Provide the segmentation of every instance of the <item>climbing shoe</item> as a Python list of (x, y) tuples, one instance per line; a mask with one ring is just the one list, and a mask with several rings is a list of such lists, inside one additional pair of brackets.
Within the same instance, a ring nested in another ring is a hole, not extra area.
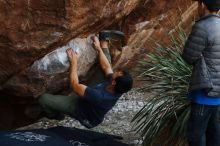
[(100, 32), (99, 33), (99, 40), (102, 41), (108, 41), (112, 39), (118, 40), (122, 41), (121, 42), (122, 47), (126, 45), (125, 40), (125, 34), (123, 32), (115, 30), (104, 30)]

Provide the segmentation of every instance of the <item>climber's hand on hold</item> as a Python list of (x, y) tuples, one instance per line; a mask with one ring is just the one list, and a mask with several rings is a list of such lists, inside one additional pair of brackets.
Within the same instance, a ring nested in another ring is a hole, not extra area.
[(101, 48), (100, 42), (98, 38), (99, 37), (94, 36), (91, 38), (93, 42), (92, 45), (95, 50), (99, 52), (99, 51), (103, 50)]
[(68, 48), (70, 49), (67, 49), (67, 55), (71, 64), (76, 64), (77, 62), (77, 56), (76, 52), (74, 52), (72, 48)]

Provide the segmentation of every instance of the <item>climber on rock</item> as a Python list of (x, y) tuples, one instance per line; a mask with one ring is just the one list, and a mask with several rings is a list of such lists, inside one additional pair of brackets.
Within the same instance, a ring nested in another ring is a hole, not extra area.
[[(131, 76), (128, 72), (118, 69), (114, 73), (111, 64), (111, 58), (108, 47), (109, 47), (109, 39), (124, 39), (124, 33), (117, 31), (107, 31), (103, 31), (99, 33), (99, 38), (95, 36), (92, 39), (93, 43), (93, 47), (98, 53), (99, 66), (96, 67), (95, 74), (91, 77), (89, 81), (88, 86), (80, 83), (78, 78), (77, 71), (77, 54), (71, 48), (67, 50), (67, 54), (70, 62), (70, 84), (75, 94), (71, 96), (56, 95), (46, 94), (40, 96), (39, 101), (45, 112), (47, 117), (54, 119), (63, 119), (63, 114), (66, 114), (73, 118), (77, 120), (83, 125), (88, 128), (91, 128), (96, 126), (102, 122), (106, 113), (115, 105), (117, 101), (122, 95), (122, 94), (127, 92), (131, 89), (133, 84), (133, 80)], [(94, 83), (96, 85), (93, 87)]]

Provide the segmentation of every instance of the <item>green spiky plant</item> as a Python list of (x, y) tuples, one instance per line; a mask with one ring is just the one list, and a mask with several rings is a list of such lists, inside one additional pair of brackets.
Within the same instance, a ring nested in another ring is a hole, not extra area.
[(155, 143), (159, 143), (163, 146), (167, 145), (178, 146), (185, 145), (185, 137), (186, 123), (189, 116), (190, 111), (190, 107), (187, 98), (187, 87), (191, 72), (191, 67), (185, 63), (181, 56), (182, 49), (187, 37), (182, 29), (179, 33), (178, 37), (171, 37), (172, 45), (169, 47), (160, 44), (156, 44), (156, 49), (154, 52), (147, 54), (144, 60), (140, 61), (140, 66), (138, 69), (139, 73), (140, 81), (144, 82), (139, 90), (141, 90), (152, 95), (148, 99), (147, 103), (135, 116), (132, 121), (134, 124), (134, 129), (140, 134), (143, 139), (143, 145), (147, 146), (154, 145), (160, 145)]

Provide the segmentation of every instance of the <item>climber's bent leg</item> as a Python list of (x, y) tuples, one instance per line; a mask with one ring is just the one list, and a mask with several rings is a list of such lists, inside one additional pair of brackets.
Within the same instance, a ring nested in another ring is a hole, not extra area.
[(60, 114), (66, 114), (71, 116), (75, 116), (77, 103), (79, 98), (77, 95), (72, 96), (56, 95), (48, 94), (44, 94), (39, 98), (39, 102), (48, 117), (51, 118), (55, 117)]

